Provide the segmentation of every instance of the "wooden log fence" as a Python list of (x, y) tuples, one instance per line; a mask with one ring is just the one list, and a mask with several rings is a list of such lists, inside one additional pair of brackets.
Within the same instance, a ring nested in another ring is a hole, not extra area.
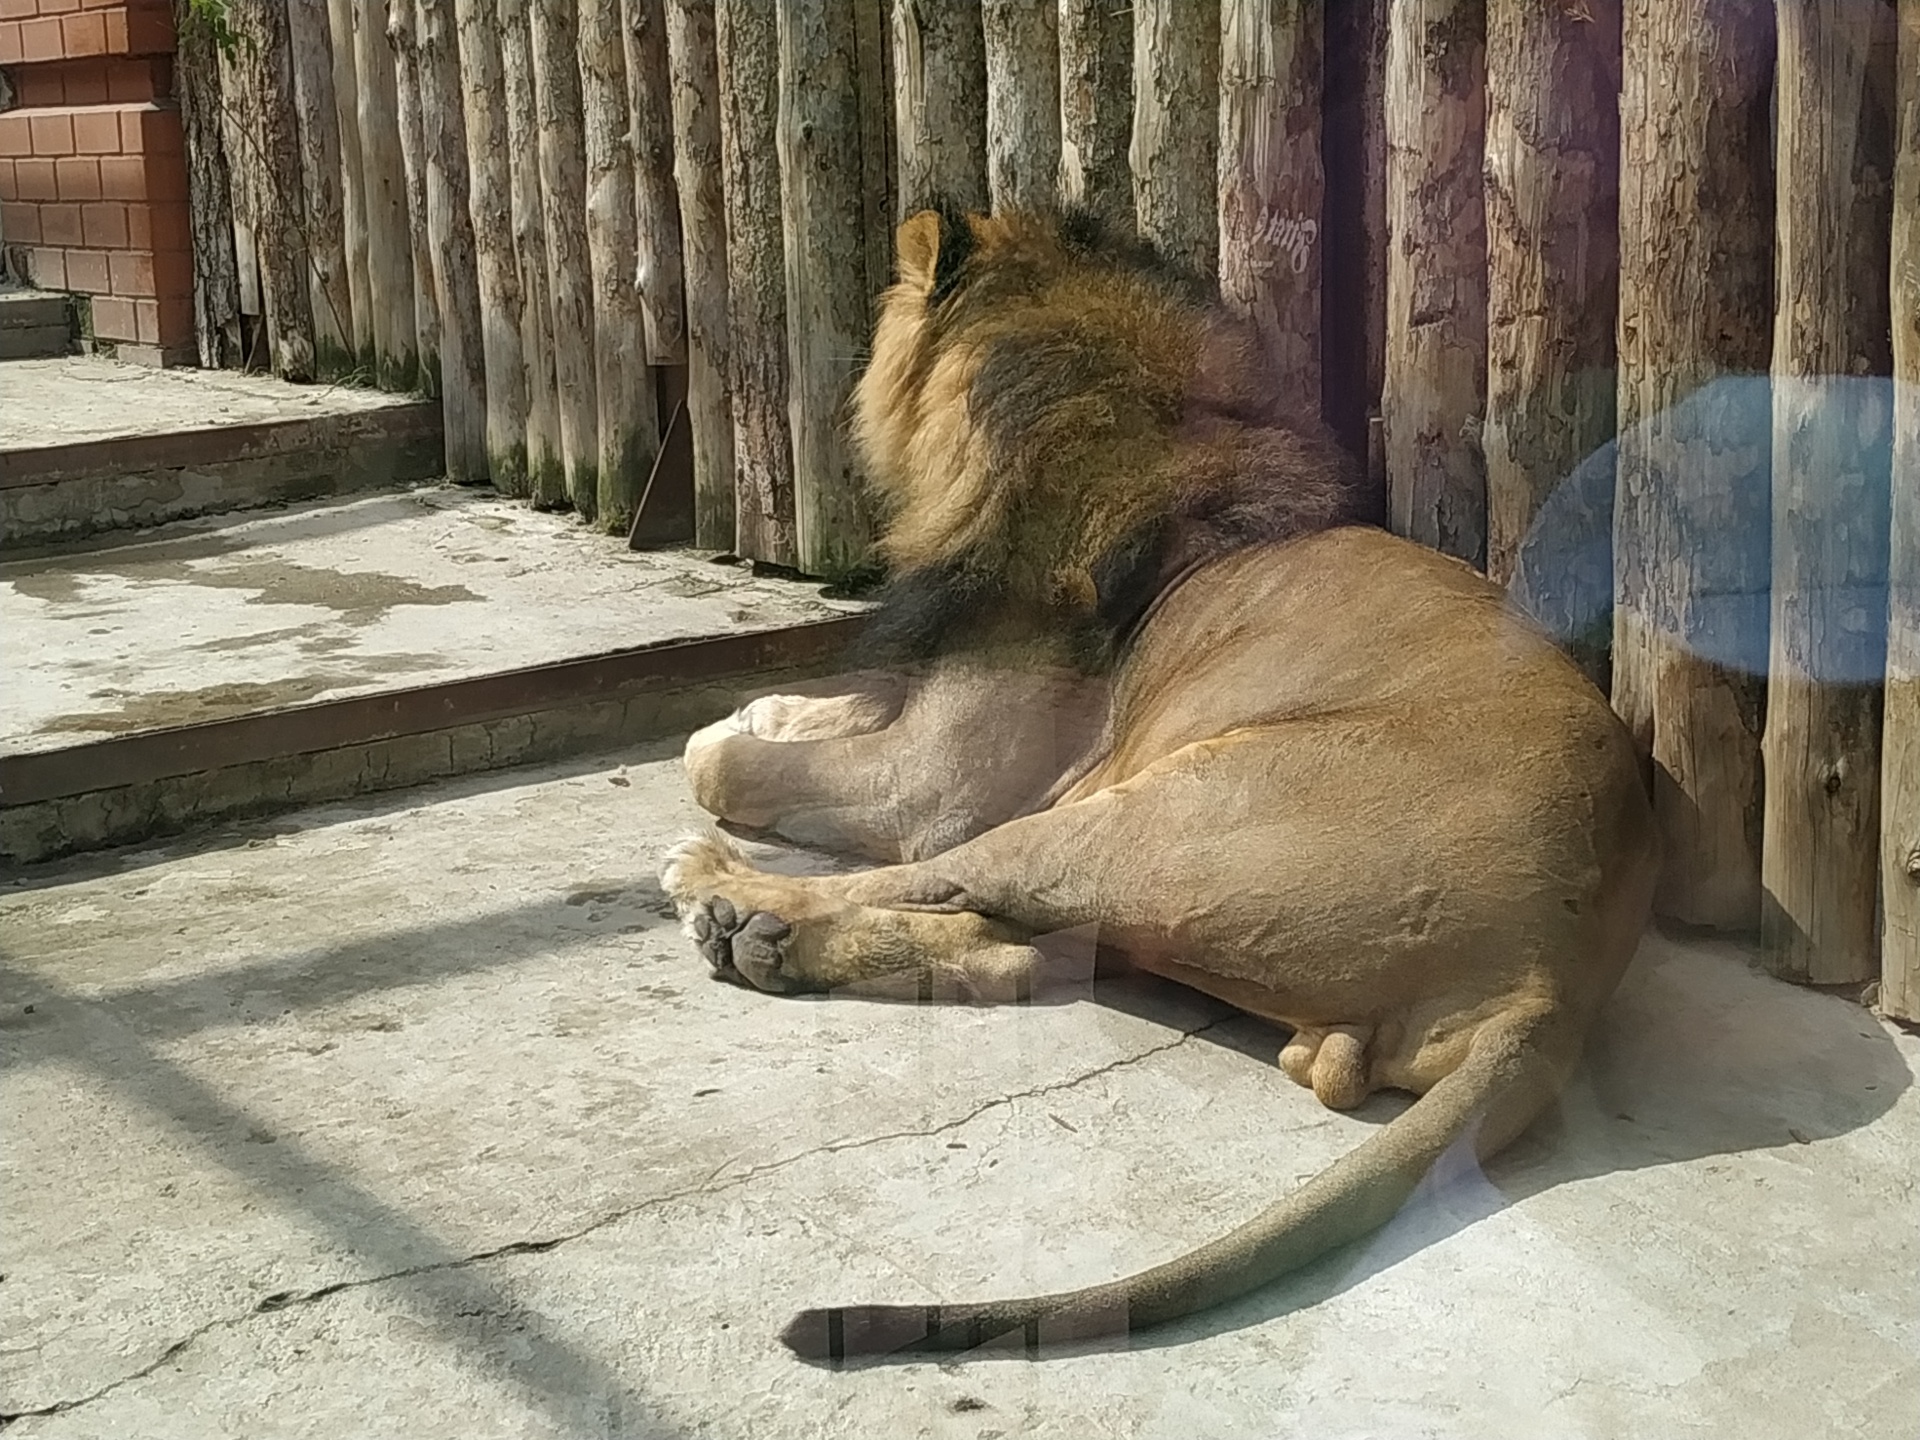
[[(838, 581), (863, 574), (873, 524), (845, 423), (897, 220), (928, 206), (1085, 205), (1213, 279), (1272, 356), (1286, 413), (1327, 426), (1378, 479), (1386, 523), (1485, 570), (1603, 686), (1642, 748), (1669, 856), (1657, 908), (1677, 921), (1747, 936), (1791, 979), (1877, 986), (1885, 1013), (1920, 1021), (1920, 0), (1133, 0), (954, 0), (227, 0), (244, 54), (183, 19), (179, 87), (189, 141), (201, 360), (440, 390), (452, 473), (623, 530), (640, 507), (700, 549)], [(676, 415), (689, 444), (662, 445)]]

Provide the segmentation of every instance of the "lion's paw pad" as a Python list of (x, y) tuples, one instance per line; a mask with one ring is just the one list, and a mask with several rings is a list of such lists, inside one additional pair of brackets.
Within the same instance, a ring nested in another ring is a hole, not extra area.
[(742, 913), (724, 897), (714, 897), (697, 905), (688, 919), (692, 936), (717, 977), (775, 993), (788, 993), (801, 987), (782, 970), (792, 926), (769, 911)]

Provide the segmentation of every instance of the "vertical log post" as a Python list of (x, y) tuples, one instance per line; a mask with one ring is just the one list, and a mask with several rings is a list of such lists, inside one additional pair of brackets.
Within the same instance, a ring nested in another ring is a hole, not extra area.
[(661, 0), (624, 0), (625, 59), (631, 159), (637, 224), (638, 288), (648, 364), (672, 367), (686, 362), (685, 284), (683, 268), (681, 222), (674, 178), (674, 122), (668, 48), (668, 22)]
[(353, 370), (353, 312), (345, 234), (341, 140), (334, 91), (334, 66), (327, 0), (286, 0), (290, 60), (303, 188), (305, 231), (310, 263), (309, 286), (317, 374), (330, 379)]
[(469, 165), (453, 0), (416, 0), (418, 64), (421, 88), (427, 224), (440, 322), (441, 389), (446, 475), (457, 483), (479, 483), (489, 480), (487, 393), (474, 234), (469, 208)]
[(871, 537), (846, 426), (846, 407), (869, 340), (863, 153), (861, 143), (861, 69), (853, 0), (781, 0), (777, 7), (780, 68), (778, 133), (787, 300), (789, 421), (794, 451), (794, 513), (798, 563), (803, 572), (836, 580), (849, 576), (865, 559)]
[(1885, 1014), (1920, 1023), (1920, 0), (1899, 0), (1897, 157), (1894, 174), (1891, 281), (1894, 393), (1890, 607), (1882, 763), (1881, 844), (1884, 915), (1880, 1007)]
[(1818, 983), (1865, 982), (1878, 974), (1879, 805), (1889, 507), (1890, 394), (1884, 378), (1890, 373), (1889, 262), (1892, 149), (1889, 8), (1846, 0), (1779, 0), (1778, 15), (1776, 322), (1773, 358), (1772, 576), (1771, 643), (1764, 742), (1763, 947), (1780, 973)]
[(414, 305), (414, 327), (418, 348), (418, 384), (428, 395), (440, 395), (441, 345), (441, 317), (427, 217), (424, 125), (415, 6), (408, 0), (387, 0), (387, 39), (395, 80), (397, 137), (406, 201), (406, 216)]
[(371, 380), (375, 372), (365, 183), (359, 131), (358, 86), (354, 52), (353, 0), (326, 0), (331, 53), (332, 96), (334, 101), (340, 166), (342, 243), (346, 264), (351, 328), (349, 335), (353, 369)]
[(624, 27), (619, 0), (581, 0), (579, 7), (579, 71), (585, 147), (585, 218), (592, 291), (593, 351), (597, 406), (596, 500), (586, 509), (606, 531), (625, 533), (629, 528), (659, 446), (656, 400), (645, 351), (649, 341), (636, 279), (638, 266), (633, 158), (626, 141), (629, 132)]
[(674, 128), (674, 177), (680, 212), (685, 290), (688, 367), (687, 421), (690, 427), (695, 481), (695, 546), (728, 552), (735, 548), (734, 440), (731, 406), (726, 379), (728, 344), (728, 242), (725, 220), (719, 114), (721, 102), (713, 0), (668, 0), (667, 16)]
[(538, 112), (538, 150), (551, 308), (551, 345), (554, 353), (561, 443), (568, 501), (586, 518), (592, 519), (598, 503), (598, 421), (593, 280), (587, 231), (584, 121), (578, 56), (575, 0), (530, 0), (532, 51)]
[(300, 149), (289, 54), (287, 15), (281, 0), (244, 0), (229, 12), (238, 43), (230, 72), (241, 79), (235, 109), (243, 149), (233, 160), (244, 173), (245, 217), (260, 267), (264, 319), (272, 371), (285, 380), (307, 381), (314, 376), (315, 348), (309, 281), (309, 254), (301, 218), (303, 207)]
[(199, 363), (206, 368), (234, 367), (242, 362), (239, 293), (228, 159), (223, 141), (221, 76), (217, 45), (209, 20), (184, 0), (175, 0), (174, 13), (178, 49), (175, 65), (175, 87), (185, 137), (194, 277), (194, 312)]
[(1219, 0), (1134, 0), (1134, 110), (1129, 152), (1138, 232), (1171, 259), (1205, 278), (1217, 274), (1219, 213), (1217, 200), (1218, 80), (1221, 40)]
[(1765, 375), (1769, 363), (1773, 201), (1768, 110), (1774, 46), (1772, 0), (1625, 0), (1623, 26), (1618, 446), (1614, 525), (1615, 617), (1611, 666), (1613, 705), (1655, 762), (1655, 799), (1667, 855), (1657, 907), (1671, 919), (1724, 930), (1752, 931), (1759, 919), (1761, 788), (1759, 743), (1766, 647), (1769, 446)]
[(1061, 142), (1060, 77), (1058, 43), (1058, 9), (1054, 0), (982, 0), (986, 92), (986, 152), (989, 199), (994, 209), (1051, 205), (1056, 195)]
[(1323, 108), (1323, 144), (1327, 184), (1322, 241), (1323, 314), (1338, 317), (1322, 333), (1323, 412), (1330, 427), (1353, 456), (1367, 462), (1373, 519), (1384, 524), (1386, 516), (1384, 458), (1379, 441), (1381, 401), (1385, 370), (1387, 262), (1390, 247), (1386, 219), (1385, 81), (1389, 0), (1343, 0), (1328, 11)]
[(1618, 312), (1620, 0), (1590, 0), (1582, 11), (1518, 0), (1491, 0), (1488, 12), (1486, 182), (1488, 266), (1488, 373), (1484, 445), (1486, 469), (1489, 579), (1512, 588), (1524, 607), (1565, 643), (1590, 676), (1603, 683), (1610, 635), (1612, 475), (1583, 494), (1566, 488), (1536, 528), (1544, 504), (1614, 438), (1617, 388), (1615, 333)]
[(546, 237), (538, 118), (528, 0), (497, 0), (510, 165), (509, 178), (514, 247), (522, 293), (520, 334), (526, 389), (526, 443), (528, 492), (537, 508), (556, 509), (569, 504), (557, 387), (550, 266)]
[(376, 377), (381, 389), (397, 392), (418, 384), (419, 356), (405, 178), (401, 154), (394, 58), (387, 36), (386, 0), (352, 0), (354, 57), (359, 117), (358, 127), (368, 232), (368, 279)]
[(988, 209), (986, 142), (987, 82), (981, 0), (960, 0), (930, 7), (919, 0), (892, 0), (891, 39), (895, 70), (894, 102), (898, 155), (898, 220), (944, 200), (970, 213)]
[(517, 497), (529, 493), (527, 469), (527, 377), (522, 335), (524, 297), (514, 245), (511, 176), (513, 157), (502, 55), (502, 22), (498, 0), (457, 0), (455, 11), (468, 175), (468, 209), (473, 239), (486, 403), (485, 430), (486, 472), (501, 493)]
[(1280, 378), (1280, 402), (1302, 422), (1319, 419), (1321, 403), (1321, 238), (1324, 191), (1320, 122), (1321, 80), (1324, 40), (1319, 0), (1221, 0), (1222, 34), (1219, 175), (1219, 274), (1224, 302), (1252, 322)]
[(1395, 532), (1484, 568), (1486, 537), (1486, 481), (1480, 441), (1487, 375), (1486, 241), (1484, 180), (1484, 7), (1480, 0), (1393, 0), (1390, 10), (1387, 87), (1388, 323), (1383, 401), (1390, 524)]
[(1130, 9), (1107, 0), (1060, 0), (1058, 37), (1061, 80), (1061, 156), (1059, 191), (1065, 203), (1083, 206), (1129, 232), (1134, 224), (1131, 176), (1127, 156), (1133, 116), (1133, 19)]
[(794, 466), (788, 410), (787, 293), (781, 210), (781, 177), (778, 151), (780, 54), (777, 20), (767, 0), (716, 0), (716, 38), (722, 104), (720, 110), (729, 273), (729, 382), (734, 426), (737, 552), (746, 558), (783, 566), (795, 563)]

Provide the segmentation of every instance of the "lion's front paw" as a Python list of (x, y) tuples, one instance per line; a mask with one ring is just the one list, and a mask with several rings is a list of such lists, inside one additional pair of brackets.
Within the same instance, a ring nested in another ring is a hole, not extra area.
[(803, 987), (782, 971), (793, 926), (767, 910), (743, 913), (725, 897), (715, 896), (694, 906), (687, 920), (688, 932), (712, 968), (716, 977), (774, 993), (789, 993)]

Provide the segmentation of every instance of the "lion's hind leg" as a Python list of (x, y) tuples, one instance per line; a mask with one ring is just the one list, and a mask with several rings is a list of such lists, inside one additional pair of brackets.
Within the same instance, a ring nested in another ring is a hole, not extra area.
[(710, 834), (684, 843), (671, 852), (662, 871), (663, 884), (682, 916), (685, 928), (718, 977), (777, 994), (846, 989), (866, 994), (1007, 1001), (1026, 998), (1039, 957), (1021, 931), (967, 911), (871, 907), (843, 898), (834, 877), (792, 877), (759, 870), (726, 838)]

